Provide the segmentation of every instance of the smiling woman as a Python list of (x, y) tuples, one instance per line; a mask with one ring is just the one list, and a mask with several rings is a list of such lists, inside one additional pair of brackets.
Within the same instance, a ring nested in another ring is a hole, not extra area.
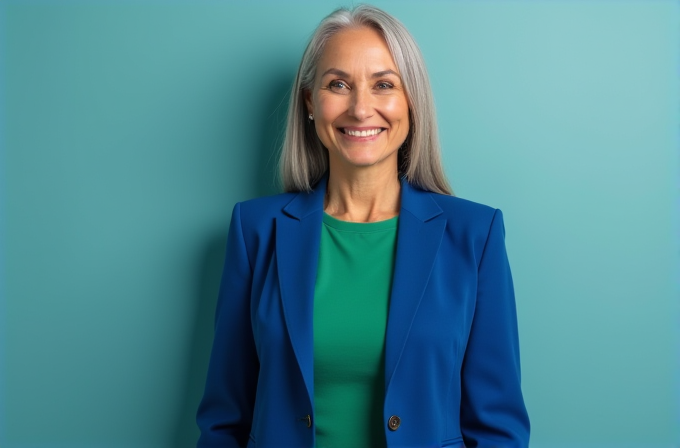
[(352, 207), (347, 207), (337, 195), (330, 195), (343, 189), (338, 182), (360, 185), (380, 184), (391, 189), (394, 194), (399, 191), (397, 171), (398, 163), (397, 155), (409, 132), (409, 106), (400, 76), (384, 38), (371, 27), (358, 27), (341, 31), (330, 38), (318, 63), (313, 89), (306, 91), (306, 103), (310, 118), (314, 122), (317, 136), (328, 152), (330, 172), (329, 200), (326, 209), (329, 214), (348, 221), (375, 221), (390, 218), (398, 214), (398, 201), (375, 201), (383, 206), (370, 212), (369, 216), (352, 216)]
[[(406, 139), (409, 131), (409, 106), (400, 76), (384, 38), (374, 29), (367, 27), (358, 27), (341, 31), (330, 38), (317, 65), (317, 74), (312, 91), (306, 91), (306, 104), (320, 141), (328, 151), (330, 172), (329, 178), (333, 180), (354, 178), (355, 182), (386, 182), (399, 183), (396, 174), (398, 149)], [(336, 211), (341, 204), (331, 202), (332, 209)], [(394, 203), (393, 215), (399, 211)]]
[(202, 432), (198, 447), (239, 446), (258, 447), (527, 447), (530, 427), (521, 392), (517, 326), (513, 288), (505, 247), (502, 212), (452, 196), (442, 168), (432, 96), (422, 56), (410, 34), (397, 19), (374, 7), (363, 5), (351, 10), (339, 9), (320, 22), (304, 54), (293, 88), (281, 161), (284, 194), (238, 203), (233, 211), (216, 319), (215, 338), (204, 396), (197, 417)]
[[(393, 148), (389, 153), (396, 155), (396, 149), (406, 138), (409, 128), (408, 105), (400, 78), (385, 41), (374, 29), (364, 27), (346, 30), (337, 34), (330, 39), (318, 64), (318, 74), (316, 78), (313, 92), (307, 92), (307, 106), (310, 113), (317, 111), (316, 131), (325, 147), (333, 152), (340, 149), (337, 145), (342, 142), (334, 142), (337, 132), (342, 133), (336, 137), (346, 135), (359, 137), (376, 136), (384, 131), (389, 135), (380, 146)], [(343, 67), (338, 69), (333, 66)]]

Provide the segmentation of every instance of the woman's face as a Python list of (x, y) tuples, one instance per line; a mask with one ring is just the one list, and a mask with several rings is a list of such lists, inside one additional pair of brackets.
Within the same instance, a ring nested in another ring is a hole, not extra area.
[(318, 63), (313, 91), (306, 93), (306, 103), (309, 111), (314, 117), (315, 129), (323, 145), (328, 149), (331, 167), (336, 166), (342, 169), (377, 166), (396, 171), (397, 167), (397, 151), (407, 137), (409, 130), (409, 110), (408, 103), (397, 67), (382, 36), (372, 29), (363, 27), (340, 31), (329, 40)]

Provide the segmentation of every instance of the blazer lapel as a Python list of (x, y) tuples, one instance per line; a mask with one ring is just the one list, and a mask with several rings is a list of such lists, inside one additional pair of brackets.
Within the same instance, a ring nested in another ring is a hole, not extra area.
[(311, 193), (300, 193), (283, 209), (284, 215), (276, 219), (276, 256), (280, 290), (286, 324), (293, 348), (305, 382), (310, 399), (314, 397), (313, 380), (313, 303), (319, 253), (324, 200), (327, 179), (323, 178)]
[(386, 387), (388, 387), (400, 358), (410, 331), (411, 325), (417, 311), (427, 284), (441, 241), (446, 224), (446, 219), (434, 219), (443, 212), (430, 193), (415, 189), (403, 180), (401, 198), (401, 211), (399, 217), (395, 263), (386, 334), (385, 370)]
[[(311, 193), (300, 193), (283, 209), (284, 215), (276, 219), (276, 257), (284, 316), (291, 341), (310, 399), (314, 397), (313, 378), (313, 306), (323, 214), (323, 202), (327, 185), (327, 178), (323, 178)], [(435, 219), (443, 212), (429, 193), (416, 189), (403, 180), (395, 262), (386, 336), (385, 379), (388, 387), (395, 370), (409, 334), (411, 323), (417, 311), (439, 248), (446, 224), (446, 219)]]

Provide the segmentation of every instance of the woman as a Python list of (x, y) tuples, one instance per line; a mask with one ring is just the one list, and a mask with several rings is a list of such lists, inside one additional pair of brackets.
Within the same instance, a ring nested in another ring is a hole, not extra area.
[(396, 19), (376, 8), (364, 5), (350, 10), (337, 10), (321, 22), (307, 47), (294, 84), (281, 162), (285, 194), (240, 203), (234, 207), (216, 319), (215, 337), (204, 397), (196, 417), (202, 432), (198, 447), (478, 447), (528, 447), (529, 423), (521, 392), (517, 327), (512, 281), (505, 251), (502, 215), (498, 210), (453, 197), (441, 167), (433, 102), (422, 57), (410, 34)]

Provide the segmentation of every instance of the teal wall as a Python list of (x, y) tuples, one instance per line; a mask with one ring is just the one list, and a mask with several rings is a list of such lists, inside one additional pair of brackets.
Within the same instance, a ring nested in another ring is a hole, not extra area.
[[(4, 448), (108, 447), (113, 448), (189, 448), (197, 436), (192, 418), (202, 389), (212, 332), (211, 324), (230, 212), (234, 202), (276, 191), (271, 177), (290, 84), (306, 40), (317, 22), (339, 3), (335, 1), (180, 2), (136, 1), (1, 2), (0, 8), (0, 446)], [(437, 101), (446, 167), (458, 195), (503, 209), (518, 299), (524, 388), (533, 424), (533, 448), (667, 448), (680, 445), (679, 123), (680, 7), (675, 1), (515, 0), (507, 1), (375, 2), (400, 18), (415, 35), (427, 59)]]

